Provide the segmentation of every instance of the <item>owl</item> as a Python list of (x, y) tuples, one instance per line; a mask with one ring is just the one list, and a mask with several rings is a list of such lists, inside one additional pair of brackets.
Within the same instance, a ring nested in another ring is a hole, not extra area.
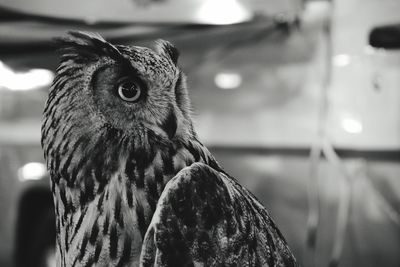
[(110, 44), (97, 34), (82, 32), (71, 32), (57, 40), (61, 53), (60, 63), (45, 106), (42, 127), (42, 147), (51, 179), (51, 188), (54, 198), (56, 218), (56, 250), (57, 266), (298, 266), (285, 240), (266, 210), (254, 196), (223, 169), (199, 139), (195, 131), (191, 117), (191, 106), (186, 85), (186, 78), (178, 63), (178, 50), (169, 42), (161, 40), (155, 42), (153, 48)]

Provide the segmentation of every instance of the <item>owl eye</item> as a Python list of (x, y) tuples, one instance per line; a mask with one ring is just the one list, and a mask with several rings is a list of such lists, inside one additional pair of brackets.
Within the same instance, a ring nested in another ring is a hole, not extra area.
[(137, 100), (138, 100), (141, 95), (141, 90), (138, 84), (130, 80), (123, 80), (118, 86), (118, 94), (121, 99), (128, 102), (133, 102)]

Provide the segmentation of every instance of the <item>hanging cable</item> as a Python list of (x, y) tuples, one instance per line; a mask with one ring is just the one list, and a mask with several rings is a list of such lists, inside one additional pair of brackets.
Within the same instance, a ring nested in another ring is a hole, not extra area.
[(322, 87), (322, 91), (318, 114), (317, 139), (311, 146), (309, 162), (310, 160), (310, 172), (308, 184), (308, 205), (309, 209), (307, 223), (306, 248), (305, 258), (308, 266), (312, 267), (316, 266), (317, 256), (318, 227), (320, 222), (319, 210), (320, 206), (319, 183), (318, 175), (320, 159), (323, 154), (323, 144), (326, 137), (326, 121), (328, 110), (328, 91), (330, 84), (332, 67), (331, 63), (332, 53), (331, 26), (333, 3), (330, 3), (330, 12), (323, 26), (323, 32), (322, 36), (325, 43), (325, 52), (324, 56), (325, 62), (325, 74)]
[(352, 176), (333, 148), (330, 142), (326, 141), (323, 146), (323, 152), (329, 163), (331, 163), (335, 168), (339, 170), (343, 178), (344, 178), (345, 186), (342, 186), (342, 193), (339, 199), (337, 220), (336, 221), (336, 226), (334, 238), (333, 248), (330, 260), (328, 266), (330, 267), (334, 267), (338, 266), (342, 253), (345, 241), (347, 227), (348, 225), (352, 199), (352, 191), (353, 180)]
[(306, 253), (307, 266), (313, 267), (316, 266), (316, 259), (317, 237), (317, 233), (319, 222), (319, 185), (318, 176), (319, 164), (322, 151), (320, 143), (319, 142), (312, 146), (310, 153), (310, 172), (308, 186), (308, 209), (309, 209), (307, 221), (306, 251), (309, 250)]

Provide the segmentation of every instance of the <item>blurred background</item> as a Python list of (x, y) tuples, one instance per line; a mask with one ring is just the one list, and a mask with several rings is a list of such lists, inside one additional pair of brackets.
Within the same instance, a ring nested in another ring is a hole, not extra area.
[(194, 121), (200, 137), (227, 170), (254, 193), (268, 209), (285, 236), (299, 262), (304, 266), (400, 266), (400, 16), (400, 0), (120, 0), (116, 1), (98, 0), (0, 0), (0, 266), (54, 266), (55, 229), (52, 196), (40, 146), (40, 124), (42, 111), (58, 60), (50, 39), (72, 29), (95, 31), (114, 43), (142, 45), (150, 45), (154, 39), (163, 38), (173, 42), (181, 51), (180, 64), (188, 76), (189, 89), (195, 112)]

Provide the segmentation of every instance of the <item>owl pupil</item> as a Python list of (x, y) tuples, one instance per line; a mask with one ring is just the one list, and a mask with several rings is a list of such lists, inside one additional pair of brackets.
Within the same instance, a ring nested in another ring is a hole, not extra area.
[(134, 97), (137, 93), (137, 90), (135, 85), (128, 85), (123, 87), (122, 91), (125, 97), (130, 98)]
[(125, 83), (121, 83), (118, 88), (118, 93), (120, 98), (125, 101), (132, 102), (136, 100), (140, 97), (141, 92), (140, 89), (135, 83), (131, 82), (123, 82)]

